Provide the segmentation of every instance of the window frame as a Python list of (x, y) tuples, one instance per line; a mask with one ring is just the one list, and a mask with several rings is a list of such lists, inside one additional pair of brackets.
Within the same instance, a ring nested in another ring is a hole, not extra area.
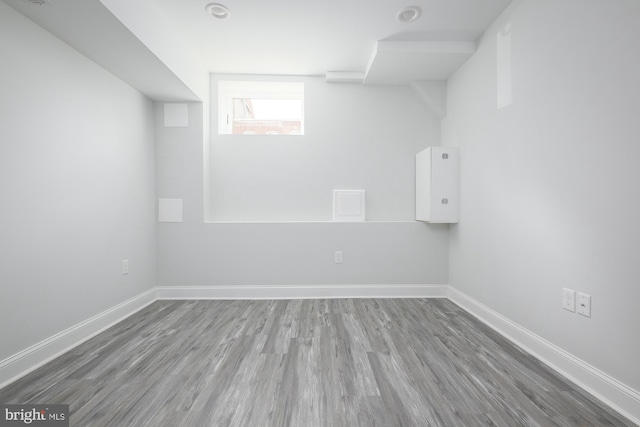
[[(301, 100), (300, 133), (280, 134), (281, 135), (299, 136), (304, 135), (304, 82), (296, 81), (266, 81), (244, 80), (218, 80), (218, 135), (233, 135), (233, 99), (242, 99)], [(240, 134), (252, 136), (260, 134)]]

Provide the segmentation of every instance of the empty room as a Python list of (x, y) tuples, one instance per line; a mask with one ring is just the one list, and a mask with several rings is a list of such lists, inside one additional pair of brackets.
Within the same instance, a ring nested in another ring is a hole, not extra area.
[(0, 13), (0, 426), (389, 426), (640, 426), (640, 3), (636, 0), (327, 0), (135, 0), (1, 0)]

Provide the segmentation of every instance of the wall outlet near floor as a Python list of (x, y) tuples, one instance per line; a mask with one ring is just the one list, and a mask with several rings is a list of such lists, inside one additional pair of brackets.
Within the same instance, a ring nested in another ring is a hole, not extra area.
[(122, 275), (125, 275), (129, 273), (129, 260), (127, 259), (123, 260), (122, 261)]
[(335, 251), (334, 254), (334, 262), (337, 264), (342, 264), (343, 262), (343, 255), (342, 251)]
[(574, 312), (576, 311), (575, 296), (575, 291), (565, 288), (563, 288), (563, 297), (562, 301), (563, 307), (564, 309), (569, 311)]
[(587, 294), (582, 293), (578, 293), (577, 300), (577, 312), (582, 315), (587, 317), (591, 317), (591, 296)]

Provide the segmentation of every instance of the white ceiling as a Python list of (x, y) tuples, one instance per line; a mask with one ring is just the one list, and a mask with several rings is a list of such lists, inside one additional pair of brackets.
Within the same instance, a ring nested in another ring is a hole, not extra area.
[[(197, 100), (207, 96), (201, 76), (205, 73), (304, 75), (324, 76), (330, 72), (337, 80), (361, 81), (365, 84), (409, 84), (416, 81), (445, 79), (473, 54), (476, 40), (512, 0), (216, 0), (230, 8), (231, 16), (225, 20), (215, 19), (204, 10), (210, 0), (55, 0), (44, 6), (35, 5), (29, 0), (3, 0), (44, 28), (154, 100)], [(400, 23), (394, 17), (405, 6), (420, 6), (423, 15), (413, 23)]]
[[(216, 19), (206, 13), (205, 6), (212, 1), (202, 0), (156, 0), (167, 17), (198, 51), (209, 70), (214, 73), (272, 74), (299, 75), (324, 75), (328, 71), (366, 71), (376, 51), (376, 42), (380, 40), (397, 41), (475, 41), (511, 0), (248, 0), (214, 0), (227, 6), (231, 13), (227, 20)], [(411, 23), (400, 23), (394, 17), (404, 6), (420, 6), (423, 16)]]
[[(65, 42), (151, 99), (161, 101), (196, 100), (200, 98), (185, 82), (184, 76), (180, 76), (166, 64), (166, 60), (150, 49), (146, 41), (141, 41), (139, 37), (122, 23), (121, 19), (112, 13), (101, 0), (50, 0), (44, 5), (31, 4), (29, 0), (3, 0), (8, 4), (57, 37)], [(47, 71), (47, 64), (43, 64), (43, 72)]]

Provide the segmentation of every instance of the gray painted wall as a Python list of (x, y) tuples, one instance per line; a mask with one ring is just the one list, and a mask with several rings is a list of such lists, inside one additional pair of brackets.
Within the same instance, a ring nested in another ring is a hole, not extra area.
[[(332, 84), (319, 77), (212, 76), (211, 83), (211, 166), (210, 221), (330, 221), (332, 217), (332, 189), (366, 189), (367, 220), (390, 221), (415, 220), (415, 154), (430, 145), (440, 145), (440, 120), (431, 113), (412, 89), (406, 86), (365, 86), (358, 84)], [(219, 80), (243, 80), (273, 79), (303, 81), (305, 86), (305, 136), (256, 135), (218, 135), (217, 90)]]
[[(203, 104), (189, 103), (189, 126), (182, 128), (166, 128), (163, 124), (163, 103), (156, 103), (156, 137), (158, 164), (163, 165), (167, 173), (158, 172), (158, 198), (182, 198), (184, 202), (184, 223), (159, 223), (157, 252), (159, 273), (158, 281), (161, 286), (357, 284), (447, 284), (448, 256), (447, 225), (432, 225), (408, 221), (402, 222), (368, 222), (356, 224), (343, 224), (327, 222), (269, 223), (203, 223), (204, 187), (202, 161), (206, 125), (203, 121)], [(413, 188), (414, 156), (406, 156), (401, 175), (410, 175), (412, 182), (407, 185)], [(333, 259), (336, 249), (344, 252), (344, 264), (336, 265)], [(343, 131), (348, 132), (358, 125), (344, 125)], [(392, 173), (373, 167), (382, 176)], [(420, 143), (425, 147), (429, 144), (426, 138)], [(373, 93), (384, 94), (385, 90), (378, 90)], [(385, 98), (381, 96), (379, 102), (383, 103)]]
[[(516, 0), (480, 39), (477, 53), (448, 81), (448, 116), (443, 125), (443, 145), (461, 146), (461, 223), (450, 228), (450, 283), (496, 311), (637, 390), (640, 389), (640, 340), (638, 336), (640, 288), (640, 215), (639, 166), (640, 59), (640, 3), (634, 0), (607, 2), (595, 0)], [(497, 37), (510, 25), (512, 105), (497, 110)], [(592, 318), (587, 318), (561, 309), (562, 287), (592, 294)]]
[[(0, 225), (0, 360), (156, 285), (226, 285), (402, 283), (445, 283), (449, 282), (495, 310), (638, 390), (640, 375), (634, 364), (640, 359), (640, 341), (635, 330), (640, 321), (636, 302), (640, 297), (638, 256), (640, 203), (637, 135), (639, 123), (639, 4), (632, 0), (603, 3), (595, 0), (515, 1), (480, 40), (478, 52), (449, 82), (449, 116), (443, 127), (443, 143), (462, 147), (462, 222), (449, 227), (411, 222), (372, 222), (360, 224), (307, 223), (204, 223), (205, 195), (212, 194), (201, 164), (221, 160), (208, 154), (208, 104), (190, 104), (189, 128), (163, 128), (160, 104), (155, 105), (157, 164), (172, 173), (154, 176), (153, 105), (144, 97), (0, 2), (0, 94), (0, 185), (2, 221)], [(421, 119), (412, 119), (393, 167), (383, 161), (396, 142), (386, 126), (377, 128), (385, 138), (341, 137), (383, 122), (377, 119), (391, 99), (412, 106), (405, 89), (334, 86), (321, 96), (352, 92), (354, 105), (366, 105), (374, 114), (362, 114), (362, 127), (323, 125), (321, 138), (337, 138), (340, 144), (357, 144), (346, 165), (358, 163), (370, 142), (383, 149), (364, 168), (365, 189), (393, 187), (370, 212), (374, 219), (409, 219), (413, 166), (409, 153), (437, 143), (437, 129), (430, 114), (420, 108)], [(497, 110), (496, 40), (499, 30), (511, 36), (512, 105)], [(159, 196), (185, 199), (185, 222), (178, 224), (155, 224), (156, 183)], [(560, 309), (562, 286), (593, 295), (593, 314), (591, 320)], [(315, 206), (307, 218), (328, 219), (328, 213)], [(131, 274), (120, 275), (121, 259), (131, 260)], [(344, 265), (333, 264), (333, 250), (344, 251)], [(328, 171), (332, 157), (326, 153), (319, 165)], [(341, 184), (356, 176), (342, 171)], [(320, 116), (331, 119), (326, 103)]]
[[(258, 285), (367, 284), (447, 284), (447, 225), (431, 226), (418, 223), (362, 223), (358, 224), (332, 223), (266, 223), (206, 224), (193, 222), (178, 224), (159, 224), (159, 284), (163, 286)], [(344, 264), (334, 264), (334, 250), (343, 250)]]
[[(118, 304), (154, 286), (156, 282), (154, 205), (155, 201), (153, 126), (153, 104), (137, 92), (0, 1), (0, 95), (0, 213), (0, 360)], [(121, 259), (130, 259), (130, 274), (121, 276)]]

